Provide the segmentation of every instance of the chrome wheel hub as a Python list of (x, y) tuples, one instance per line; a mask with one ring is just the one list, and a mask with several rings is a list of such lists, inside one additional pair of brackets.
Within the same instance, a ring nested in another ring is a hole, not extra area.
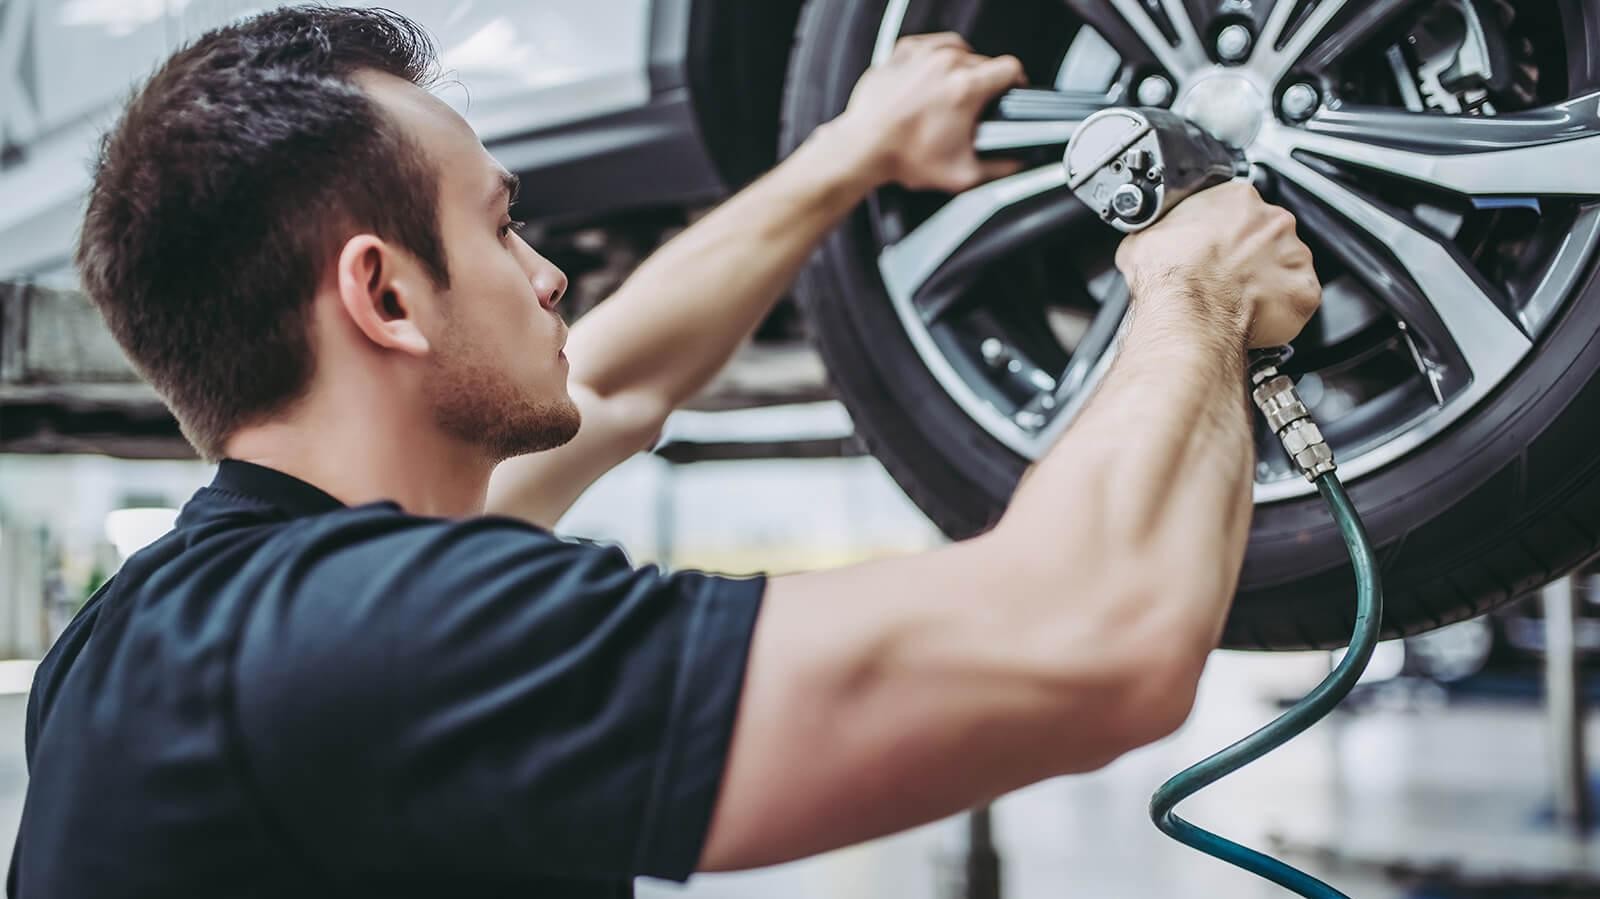
[(1175, 107), (1177, 113), (1193, 121), (1216, 138), (1233, 147), (1243, 149), (1249, 147), (1261, 130), (1270, 113), (1269, 103), (1265, 94), (1249, 77), (1229, 70), (1223, 70), (1199, 77), (1189, 86)]

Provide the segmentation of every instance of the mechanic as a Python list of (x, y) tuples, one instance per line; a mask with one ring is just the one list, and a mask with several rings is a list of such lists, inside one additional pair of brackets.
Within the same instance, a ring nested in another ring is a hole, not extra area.
[(741, 580), (632, 567), (620, 550), (554, 537), (549, 528), (596, 477), (651, 444), (669, 412), (704, 386), (760, 321), (825, 234), (881, 185), (957, 192), (1014, 169), (975, 157), (972, 135), (985, 104), (1024, 77), (1017, 59), (981, 57), (954, 34), (913, 36), (861, 80), (846, 110), (768, 175), (673, 240), (569, 333), (555, 311), (567, 279), (520, 238), (508, 212), (518, 189), (458, 115), (428, 92), (435, 63), (428, 35), (393, 12), (288, 7), (211, 33), (174, 55), (135, 96), (101, 149), (78, 252), (83, 282), (120, 343), (218, 473), (183, 509), (174, 531), (133, 557), (79, 614), (39, 668), (26, 717), (31, 779), (10, 874), (11, 896), (628, 896), (633, 878), (772, 865), (931, 821), (1047, 777), (1093, 769), (1180, 726), (1233, 595), (1250, 524), (1253, 450), (1242, 386), (1246, 347), (1286, 344), (1316, 309), (1321, 292), (1291, 216), (1238, 184), (1212, 189), (1120, 247), (1116, 262), (1132, 286), (1132, 330), (1100, 391), (985, 535), (920, 555), (814, 574)]

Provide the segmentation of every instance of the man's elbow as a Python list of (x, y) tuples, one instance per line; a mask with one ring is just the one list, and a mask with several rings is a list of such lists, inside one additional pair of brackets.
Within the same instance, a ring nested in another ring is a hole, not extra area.
[(1114, 615), (1104, 636), (1110, 687), (1100, 711), (1103, 765), (1126, 753), (1168, 737), (1181, 728), (1193, 710), (1199, 682), (1210, 649), (1203, 636), (1190, 633), (1163, 611), (1184, 598), (1168, 594), (1153, 595), (1148, 606), (1130, 614)]
[(1057, 774), (1080, 774), (1104, 768), (1128, 753), (1164, 739), (1179, 730), (1188, 719), (1194, 704), (1198, 678), (1167, 674), (1162, 665), (1155, 664), (1142, 671), (1130, 672), (1121, 684), (1108, 691), (1108, 697), (1095, 714), (1088, 715), (1076, 714), (1063, 726), (1079, 734), (1087, 727), (1093, 729), (1093, 737), (1077, 737), (1081, 750), (1074, 758), (1064, 759), (1070, 766)]
[(580, 403), (584, 417), (584, 427), (604, 431), (610, 438), (610, 442), (626, 455), (652, 450), (659, 441), (667, 419), (673, 410), (673, 405), (668, 399), (648, 390), (633, 390), (608, 394), (594, 392), (594, 398), (589, 403)]
[(1120, 738), (1119, 755), (1163, 739), (1178, 731), (1188, 719), (1194, 707), (1203, 660), (1187, 658), (1142, 659), (1130, 664), (1140, 664), (1143, 670), (1130, 674), (1123, 711), (1114, 718), (1114, 731)]
[(1128, 752), (1171, 735), (1184, 724), (1192, 710), (1201, 673), (1215, 638), (1195, 609), (1215, 606), (1217, 597), (1186, 595), (1170, 579), (1152, 576), (1147, 558), (1129, 558), (1117, 548), (1102, 553), (1061, 557), (1032, 552), (1002, 556), (993, 569), (1008, 573), (1006, 592), (1030, 598), (1024, 633), (1015, 633), (1010, 656), (1033, 673), (1040, 687), (1050, 741), (1080, 748), (1058, 761), (1069, 768), (1054, 773), (1077, 773), (1102, 767)]

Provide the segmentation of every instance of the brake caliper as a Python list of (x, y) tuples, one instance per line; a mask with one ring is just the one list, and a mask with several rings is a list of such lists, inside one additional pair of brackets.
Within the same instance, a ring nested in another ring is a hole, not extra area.
[(1515, 31), (1516, 9), (1508, 0), (1440, 0), (1422, 16), (1406, 38), (1405, 46), (1395, 45), (1388, 54), (1403, 97), (1412, 111), (1430, 110), (1452, 114), (1493, 115), (1499, 110), (1526, 108), (1536, 101), (1539, 74), (1530, 40)]

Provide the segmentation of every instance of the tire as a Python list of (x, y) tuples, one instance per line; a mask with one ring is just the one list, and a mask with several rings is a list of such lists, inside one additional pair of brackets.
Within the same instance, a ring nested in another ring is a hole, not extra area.
[[(1484, 613), (1592, 560), (1600, 548), (1600, 280), (1590, 257), (1572, 292), (1516, 369), (1452, 426), (1405, 456), (1347, 486), (1379, 551), (1385, 592), (1384, 636), (1413, 635)], [(797, 294), (842, 400), (852, 413), (862, 440), (914, 502), (949, 536), (959, 539), (981, 532), (997, 519), (1027, 462), (964, 414), (922, 362), (897, 318), (875, 264), (873, 221), (864, 207), (827, 240), (800, 278)], [(1321, 501), (1313, 496), (1257, 505), (1240, 587), (1222, 639), (1225, 647), (1276, 650), (1337, 647), (1347, 642), (1353, 626), (1353, 583), (1344, 546)], [(787, 155), (815, 127), (840, 113), (871, 56), (885, 0), (811, 0), (800, 21), (787, 87), (782, 148)]]

